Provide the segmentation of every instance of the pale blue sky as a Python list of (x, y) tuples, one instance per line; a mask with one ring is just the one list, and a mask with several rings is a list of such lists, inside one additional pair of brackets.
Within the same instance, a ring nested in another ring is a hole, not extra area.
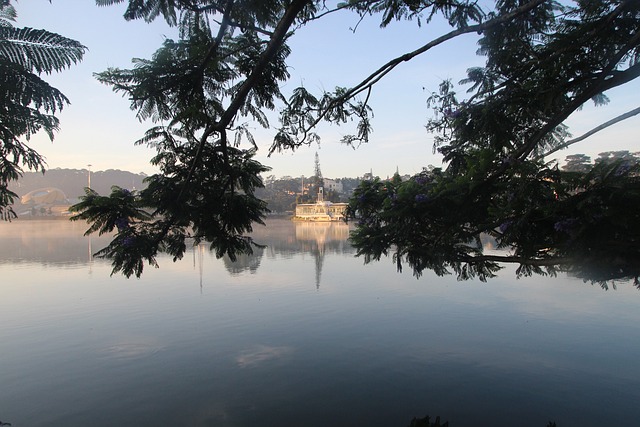
[[(155, 169), (148, 163), (154, 151), (133, 144), (151, 124), (139, 124), (127, 100), (96, 81), (92, 75), (109, 67), (130, 67), (132, 57), (148, 58), (166, 37), (175, 37), (175, 30), (167, 27), (160, 20), (150, 25), (141, 21), (127, 22), (121, 17), (125, 6), (97, 7), (92, 0), (54, 0), (51, 4), (44, 0), (23, 0), (15, 3), (18, 13), (17, 25), (48, 29), (79, 41), (89, 48), (83, 62), (60, 74), (45, 77), (49, 82), (63, 91), (72, 102), (60, 115), (61, 129), (52, 144), (44, 134), (32, 138), (31, 145), (46, 157), (49, 168), (86, 168), (90, 163), (92, 170), (116, 169), (153, 173)], [(313, 174), (315, 151), (319, 153), (323, 176), (332, 178), (361, 176), (370, 170), (382, 177), (391, 176), (398, 168), (401, 173), (415, 174), (429, 164), (441, 166), (440, 156), (432, 154), (432, 137), (424, 129), (427, 118), (426, 98), (442, 79), (460, 80), (468, 67), (481, 64), (482, 59), (475, 56), (475, 36), (468, 35), (400, 66), (375, 87), (371, 100), (375, 116), (372, 123), (374, 131), (370, 143), (354, 150), (339, 143), (340, 137), (352, 129), (324, 126), (320, 129), (321, 145), (265, 157), (275, 130), (257, 130), (255, 134), (261, 148), (258, 160), (273, 168), (274, 176)], [(353, 85), (393, 57), (412, 50), (446, 31), (445, 26), (429, 25), (419, 28), (412, 22), (395, 23), (390, 28), (379, 29), (375, 18), (361, 23), (355, 33), (349, 30), (358, 22), (354, 15), (342, 13), (313, 23), (299, 31), (291, 44), (293, 51), (290, 60), (292, 78), (285, 86), (285, 91), (302, 83), (311, 91), (318, 93), (323, 89)], [(596, 109), (589, 106), (569, 120), (572, 133), (577, 136), (600, 123), (638, 106), (639, 82), (620, 90), (610, 91), (611, 105)], [(613, 150), (640, 151), (635, 132), (640, 119), (633, 118), (558, 154), (559, 159), (577, 151), (596, 157), (599, 152)]]

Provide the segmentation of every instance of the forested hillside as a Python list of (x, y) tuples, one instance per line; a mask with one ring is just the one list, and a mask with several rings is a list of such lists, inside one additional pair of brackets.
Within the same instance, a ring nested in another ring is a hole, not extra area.
[[(70, 200), (74, 200), (84, 194), (84, 188), (88, 186), (89, 182), (89, 174), (88, 170), (68, 169), (58, 169), (47, 170), (45, 174), (38, 172), (25, 172), (23, 176), (18, 180), (13, 182), (10, 189), (20, 196), (20, 197), (34, 190), (47, 187), (54, 187), (63, 191)], [(142, 182), (147, 175), (141, 174), (136, 174), (126, 171), (109, 169), (105, 171), (99, 171), (91, 172), (91, 188), (102, 194), (108, 194), (112, 185), (116, 185), (130, 190), (143, 188), (146, 185)]]
[[(10, 188), (20, 197), (34, 190), (50, 187), (58, 188), (63, 191), (72, 203), (84, 194), (84, 190), (89, 184), (89, 170), (65, 169), (58, 168), (49, 170), (44, 174), (37, 172), (25, 172), (21, 178), (13, 182)], [(270, 210), (275, 213), (282, 213), (294, 210), (295, 205), (302, 194), (306, 195), (305, 202), (315, 199), (317, 189), (310, 187), (309, 180), (302, 191), (303, 185), (299, 178), (285, 177), (277, 178), (273, 175), (265, 178), (265, 187), (259, 189), (259, 194), (266, 202)], [(146, 174), (137, 174), (126, 171), (109, 169), (105, 171), (91, 171), (91, 188), (101, 194), (109, 194), (113, 185), (130, 190), (139, 190), (146, 187), (144, 181)], [(341, 178), (334, 181), (342, 184), (343, 191), (339, 193), (333, 192), (327, 193), (327, 200), (336, 201), (345, 201), (359, 183), (361, 178)]]

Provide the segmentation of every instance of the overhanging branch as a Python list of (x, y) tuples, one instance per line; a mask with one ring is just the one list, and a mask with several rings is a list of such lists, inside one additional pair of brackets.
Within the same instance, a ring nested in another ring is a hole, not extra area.
[(564, 143), (559, 145), (546, 153), (538, 157), (543, 158), (548, 156), (556, 152), (569, 146), (582, 141), (593, 135), (598, 132), (607, 128), (622, 121), (640, 114), (640, 107), (639, 107), (620, 115), (592, 129), (579, 137), (569, 140)]
[(501, 255), (480, 255), (476, 256), (472, 256), (459, 259), (459, 261), (472, 264), (482, 262), (516, 263), (517, 264), (540, 267), (547, 267), (572, 264), (574, 260), (570, 258), (525, 258), (513, 256)]
[(510, 167), (510, 165), (526, 159), (538, 145), (542, 139), (567, 119), (570, 115), (595, 96), (613, 88), (620, 86), (640, 77), (640, 63), (635, 64), (624, 71), (616, 72), (615, 68), (625, 55), (635, 46), (640, 42), (640, 32), (638, 32), (611, 58), (609, 63), (604, 69), (596, 81), (582, 92), (578, 94), (567, 104), (550, 118), (548, 122), (540, 128), (519, 148), (504, 161), (500, 165), (497, 169), (486, 178), (485, 183), (490, 183), (507, 171)]
[(395, 68), (403, 62), (407, 62), (431, 49), (457, 37), (465, 34), (474, 33), (480, 33), (488, 29), (506, 22), (518, 16), (528, 12), (543, 4), (547, 0), (532, 0), (511, 12), (497, 17), (480, 24), (454, 30), (435, 39), (413, 51), (392, 59), (372, 73), (358, 84), (348, 90), (342, 95), (333, 100), (319, 113), (317, 118), (307, 126), (303, 133), (307, 133), (321, 122), (332, 108), (353, 98), (363, 92), (371, 89), (374, 85)]

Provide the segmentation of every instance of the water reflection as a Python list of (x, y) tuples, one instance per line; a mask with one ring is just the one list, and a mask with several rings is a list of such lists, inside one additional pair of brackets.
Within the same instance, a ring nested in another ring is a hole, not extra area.
[(225, 267), (230, 274), (240, 274), (246, 272), (253, 274), (257, 272), (263, 256), (271, 258), (290, 258), (295, 254), (310, 254), (315, 260), (315, 285), (319, 290), (324, 262), (326, 254), (354, 254), (355, 250), (348, 244), (350, 226), (342, 222), (292, 222), (286, 219), (271, 219), (266, 227), (257, 226), (252, 235), (256, 242), (266, 247), (264, 248), (257, 248), (252, 255), (239, 255), (235, 262), (225, 255), (224, 260)]
[[(83, 266), (87, 265), (91, 268), (92, 262), (109, 263), (99, 258), (94, 259), (93, 254), (109, 244), (110, 235), (99, 236), (95, 235), (84, 236), (87, 224), (59, 219), (60, 220), (22, 220), (9, 223), (0, 223), (0, 264), (31, 263), (46, 265)], [(239, 255), (234, 263), (227, 255), (223, 259), (225, 269), (232, 275), (239, 275), (245, 273), (256, 274), (264, 257), (289, 259), (296, 254), (309, 254), (315, 259), (315, 283), (318, 288), (326, 253), (353, 254), (354, 250), (347, 242), (349, 231), (349, 225), (342, 223), (326, 223), (292, 222), (287, 219), (269, 219), (267, 227), (257, 225), (252, 235), (257, 242), (265, 247), (255, 249), (253, 255)], [(193, 247), (193, 267), (199, 271), (202, 280), (203, 265), (210, 256), (207, 243)]]
[(52, 220), (17, 220), (10, 223), (6, 222), (0, 222), (0, 264), (29, 263), (37, 263), (45, 265), (53, 265), (76, 266), (88, 264), (93, 261), (93, 253), (108, 244), (110, 240), (109, 235), (97, 236), (83, 236), (87, 226), (82, 223), (77, 223), (62, 219)]
[(246, 368), (257, 367), (265, 363), (281, 360), (293, 352), (293, 348), (288, 346), (280, 346), (282, 347), (259, 345), (255, 345), (248, 349), (242, 350), (236, 358), (237, 365), (241, 368)]
[(261, 260), (264, 254), (264, 248), (260, 247), (256, 247), (251, 255), (245, 254), (241, 254), (237, 256), (235, 261), (233, 261), (226, 255), (222, 258), (226, 269), (231, 275), (238, 275), (248, 271), (251, 274), (255, 274), (259, 268)]
[[(161, 425), (272, 427), (302, 424), (309, 427), (365, 425), (369, 427), (406, 426), (412, 417), (439, 414), (455, 427), (477, 425), (481, 414), (494, 414), (493, 427), (542, 427), (552, 418), (559, 426), (630, 425), (640, 417), (640, 293), (625, 285), (611, 293), (562, 276), (554, 279), (537, 276), (515, 281), (513, 266), (488, 284), (426, 274), (418, 281), (410, 274), (398, 274), (390, 261), (363, 266), (347, 243), (348, 226), (341, 224), (312, 224), (270, 219), (267, 227), (257, 227), (254, 236), (266, 248), (235, 263), (216, 259), (205, 245), (194, 248), (192, 255), (174, 264), (168, 256), (160, 256), (161, 269), (147, 269), (141, 280), (109, 275), (110, 266), (102, 261), (90, 262), (89, 245), (98, 251), (108, 239), (83, 237), (84, 225), (59, 221), (26, 221), (0, 225), (0, 418), (17, 426), (110, 427), (114, 425), (156, 426)], [(205, 286), (198, 289), (198, 275)], [(93, 264), (94, 275), (86, 275)]]

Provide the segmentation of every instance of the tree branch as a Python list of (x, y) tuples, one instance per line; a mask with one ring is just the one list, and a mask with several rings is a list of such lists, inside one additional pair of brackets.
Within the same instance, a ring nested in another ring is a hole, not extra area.
[(324, 118), (330, 109), (337, 105), (355, 97), (362, 92), (368, 90), (372, 87), (386, 75), (403, 62), (407, 62), (416, 57), (441, 44), (461, 35), (476, 32), (480, 33), (490, 28), (508, 21), (537, 7), (547, 0), (533, 0), (529, 2), (509, 13), (489, 20), (483, 23), (467, 27), (454, 30), (442, 36), (435, 39), (415, 50), (395, 58), (386, 63), (355, 86), (348, 90), (342, 95), (332, 100), (311, 124), (305, 130), (304, 134), (319, 124)]
[(513, 256), (491, 255), (480, 255), (476, 256), (472, 256), (460, 258), (459, 261), (469, 263), (487, 262), (512, 263), (517, 263), (522, 265), (539, 266), (552, 266), (572, 264), (573, 260), (569, 258), (537, 258), (531, 259)]
[(526, 158), (546, 135), (562, 123), (574, 112), (590, 99), (597, 95), (605, 91), (629, 82), (640, 76), (640, 63), (637, 63), (622, 72), (614, 72), (615, 68), (629, 51), (640, 43), (640, 32), (638, 32), (613, 56), (598, 78), (587, 88), (583, 92), (578, 94), (563, 108), (550, 118), (548, 122), (537, 131), (518, 149), (506, 159), (502, 163), (493, 173), (486, 178), (485, 182), (489, 183), (504, 173), (513, 164)]
[(632, 47), (640, 42), (640, 32), (634, 35), (625, 46), (610, 61), (594, 84), (575, 97), (572, 101), (541, 128), (518, 150), (509, 157), (512, 159), (522, 159), (528, 156), (535, 148), (541, 139), (567, 119), (569, 116), (590, 99), (600, 93), (626, 83), (640, 76), (640, 63), (635, 64), (623, 72), (615, 74), (610, 77), (618, 63), (628, 52)]
[(244, 102), (249, 92), (254, 87), (264, 70), (278, 50), (282, 45), (290, 27), (293, 23), (297, 16), (311, 0), (294, 0), (287, 9), (275, 29), (267, 47), (261, 56), (252, 72), (245, 81), (241, 85), (231, 103), (217, 123), (213, 125), (214, 130), (219, 130), (227, 127), (231, 122)]
[(213, 56), (218, 49), (224, 36), (227, 31), (227, 28), (231, 25), (230, 18), (230, 14), (233, 8), (234, 0), (229, 0), (223, 14), (223, 18), (219, 25), (218, 33), (213, 43), (210, 47), (200, 66), (200, 72), (203, 72), (206, 67), (207, 63), (211, 60)]
[[(179, 201), (190, 182), (201, 159), (205, 144), (208, 138), (215, 132), (224, 133), (226, 128), (233, 119), (244, 102), (249, 92), (254, 86), (268, 64), (282, 44), (290, 27), (299, 13), (310, 0), (295, 0), (285, 12), (278, 24), (267, 47), (261, 56), (252, 72), (239, 89), (235, 97), (218, 122), (210, 124), (204, 131), (199, 140), (198, 144), (198, 148), (183, 186), (176, 199)], [(208, 53), (206, 59), (210, 60), (224, 33), (222, 25), (215, 42)], [(229, 0), (223, 20), (223, 24), (228, 21), (228, 17), (232, 10), (234, 1)], [(224, 143), (226, 146), (226, 138), (224, 138)], [(207, 62), (203, 62), (204, 67)]]
[[(217, 36), (209, 50), (200, 67), (200, 71), (203, 72), (208, 62), (213, 57), (221, 42), (228, 27), (229, 20), (229, 16), (233, 8), (234, 0), (229, 0), (223, 16), (223, 20), (218, 32)], [(176, 200), (179, 201), (184, 193), (191, 180), (199, 162), (200, 162), (206, 141), (213, 131), (207, 132), (206, 129), (199, 141), (197, 150), (186, 179), (178, 195)]]
[(582, 141), (586, 139), (594, 134), (611, 126), (617, 123), (637, 115), (640, 114), (640, 107), (639, 107), (620, 115), (592, 129), (579, 137), (570, 140), (541, 155), (537, 159), (541, 159), (569, 146)]

